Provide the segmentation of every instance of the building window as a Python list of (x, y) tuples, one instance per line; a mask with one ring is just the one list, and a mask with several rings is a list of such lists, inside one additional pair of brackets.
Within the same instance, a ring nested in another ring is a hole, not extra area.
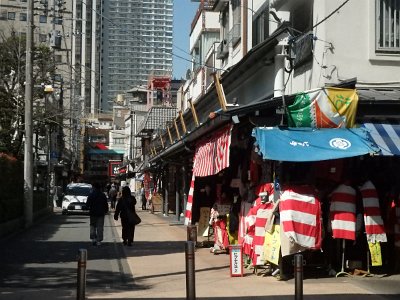
[(260, 9), (253, 17), (253, 30), (252, 43), (253, 47), (264, 41), (269, 35), (269, 12), (268, 5), (263, 5)]
[(0, 10), (0, 20), (7, 20), (7, 11), (2, 10), (1, 12)]
[(56, 63), (62, 63), (62, 55), (55, 55), (55, 57), (54, 58)]
[(400, 0), (376, 0), (376, 37), (377, 35), (376, 44), (376, 50), (384, 52), (399, 52), (400, 50)]
[(39, 18), (39, 22), (42, 23), (47, 23), (47, 16), (44, 15), (40, 15)]
[(15, 12), (8, 12), (8, 20), (15, 20)]
[(232, 11), (233, 23), (232, 27), (230, 31), (231, 44), (234, 46), (240, 41), (241, 35), (241, 0), (232, 0)]
[(25, 13), (20, 13), (20, 17), (19, 20), (22, 21), (26, 21), (27, 19), (27, 14)]
[(47, 35), (45, 34), (39, 34), (39, 42), (41, 42), (42, 43), (47, 41)]

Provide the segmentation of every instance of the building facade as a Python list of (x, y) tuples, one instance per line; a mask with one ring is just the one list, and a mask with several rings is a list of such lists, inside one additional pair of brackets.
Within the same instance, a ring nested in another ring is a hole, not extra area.
[(146, 86), (149, 76), (172, 76), (172, 37), (173, 15), (173, 1), (169, 0), (155, 1), (157, 0), (141, 1), (126, 0), (120, 1), (104, 1), (101, 41), (101, 54), (102, 83), (101, 88), (102, 110), (109, 110), (112, 106), (117, 94), (121, 94), (125, 91), (138, 86)]

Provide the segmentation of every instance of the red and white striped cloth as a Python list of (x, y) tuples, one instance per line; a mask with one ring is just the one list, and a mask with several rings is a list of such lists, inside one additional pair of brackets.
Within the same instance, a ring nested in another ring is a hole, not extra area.
[(349, 185), (341, 184), (332, 192), (330, 207), (330, 218), (332, 230), (332, 234), (333, 238), (353, 240), (357, 239), (356, 238), (356, 190)]
[(193, 196), (194, 191), (195, 177), (193, 173), (192, 178), (190, 183), (190, 187), (189, 191), (188, 196), (185, 213), (185, 219), (184, 223), (187, 227), (187, 225), (191, 225), (192, 218), (192, 214)]
[(360, 190), (362, 197), (364, 209), (364, 221), (367, 238), (367, 241), (372, 243), (379, 242), (387, 242), (387, 239), (383, 221), (381, 214), (378, 195), (375, 187), (371, 181), (366, 181), (360, 188)]
[(289, 186), (284, 188), (281, 196), (279, 208), (280, 210), (280, 220), (281, 228), (286, 236), (293, 242), (304, 247), (312, 249), (320, 249), (321, 245), (321, 212), (320, 201), (314, 194), (314, 190), (308, 186)]
[(255, 226), (257, 210), (257, 205), (253, 205), (249, 210), (245, 218), (245, 229), (246, 233), (243, 240), (243, 251), (247, 256), (252, 257), (253, 249), (253, 240), (255, 232)]
[(259, 265), (263, 265), (264, 263), (263, 255), (266, 230), (265, 228), (268, 220), (268, 216), (271, 216), (273, 207), (274, 207), (273, 203), (269, 202), (267, 203), (262, 203), (255, 207), (256, 212), (255, 229), (253, 240), (253, 244), (252, 261), (253, 266)]
[(245, 219), (252, 205), (251, 203), (244, 201), (241, 202), (241, 207), (239, 215), (239, 219), (238, 238), (238, 244), (244, 245), (244, 240), (247, 230)]
[(222, 170), (229, 167), (229, 163), (231, 136), (232, 125), (229, 125), (218, 132), (214, 134), (214, 136), (206, 142), (196, 147), (196, 150), (193, 163), (193, 172), (195, 176), (202, 177), (207, 176), (214, 175), (218, 173)]

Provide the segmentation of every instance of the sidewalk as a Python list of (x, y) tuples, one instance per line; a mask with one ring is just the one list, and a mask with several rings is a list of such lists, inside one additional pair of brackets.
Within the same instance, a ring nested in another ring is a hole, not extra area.
[[(128, 263), (133, 275), (132, 291), (111, 294), (93, 295), (88, 295), (88, 299), (186, 299), (185, 245), (186, 239), (186, 225), (177, 225), (175, 216), (164, 217), (161, 213), (150, 214), (149, 212), (138, 209), (138, 213), (142, 219), (142, 223), (136, 227), (134, 247), (123, 247)], [(195, 264), (196, 272), (195, 279), (197, 299), (267, 299), (294, 299), (294, 280), (280, 281), (273, 277), (264, 277), (253, 274), (252, 270), (245, 269), (245, 277), (230, 277), (229, 256), (225, 254), (215, 255), (211, 254), (207, 248), (197, 248), (195, 254)], [(349, 278), (345, 277), (337, 278), (304, 279), (303, 291), (305, 299), (364, 299), (399, 299), (400, 290), (398, 277), (378, 278)], [(121, 233), (120, 221), (114, 222), (119, 236)]]

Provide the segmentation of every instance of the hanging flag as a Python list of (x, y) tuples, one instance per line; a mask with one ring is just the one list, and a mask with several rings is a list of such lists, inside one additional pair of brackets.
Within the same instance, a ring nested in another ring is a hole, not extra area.
[(196, 147), (196, 150), (193, 163), (193, 172), (195, 176), (202, 177), (206, 176), (215, 175), (225, 168), (229, 167), (229, 156), (230, 152), (229, 150), (231, 142), (231, 133), (232, 125), (229, 125), (213, 135), (213, 137), (206, 141)]
[(358, 95), (356, 89), (330, 88), (324, 88), (316, 90), (302, 93), (296, 95), (293, 105), (288, 106), (288, 121), (289, 127), (303, 127), (326, 128), (334, 128), (345, 127), (350, 128), (354, 126), (356, 113), (358, 102)]
[(356, 238), (356, 193), (355, 189), (348, 185), (340, 184), (332, 193), (330, 207), (330, 217), (332, 230), (332, 234), (333, 238), (353, 240), (357, 239)]
[(184, 223), (187, 227), (187, 225), (191, 225), (192, 217), (192, 211), (193, 197), (195, 180), (195, 176), (193, 173), (192, 178), (190, 183), (190, 187), (189, 191), (188, 196), (185, 213), (185, 219)]
[(280, 199), (280, 203), (279, 207), (280, 211), (280, 220), (281, 230), (290, 240), (299, 245), (311, 249), (320, 249), (321, 245), (321, 211), (319, 199), (314, 196), (314, 192), (312, 188), (308, 186), (289, 186), (284, 188)]
[(383, 220), (381, 214), (378, 195), (375, 187), (372, 182), (368, 180), (360, 188), (360, 190), (362, 197), (364, 209), (364, 221), (367, 238), (367, 241), (371, 243), (382, 242), (387, 242), (387, 239), (384, 226)]

